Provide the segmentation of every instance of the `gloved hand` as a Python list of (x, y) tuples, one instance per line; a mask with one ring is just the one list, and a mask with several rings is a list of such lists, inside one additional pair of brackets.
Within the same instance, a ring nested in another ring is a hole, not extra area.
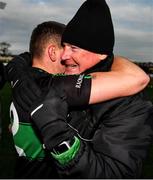
[(31, 76), (28, 70), (28, 68), (30, 65), (30, 61), (31, 61), (29, 53), (24, 53), (20, 55), (15, 57), (11, 62), (9, 62), (6, 68), (7, 76), (7, 80), (11, 83), (12, 89), (13, 99), (23, 110), (28, 111), (33, 102), (41, 95), (41, 91), (37, 85), (34, 80)]
[(66, 97), (64, 91), (63, 93), (55, 91), (52, 87), (47, 94), (43, 99), (43, 97), (37, 102), (33, 105), (32, 104), (31, 116), (32, 120), (38, 129), (42, 137), (42, 139), (45, 145), (46, 149), (51, 151), (52, 149), (53, 148), (62, 142), (68, 139), (71, 139), (74, 135), (74, 130), (70, 128), (66, 121), (68, 112), (68, 105), (66, 101)]

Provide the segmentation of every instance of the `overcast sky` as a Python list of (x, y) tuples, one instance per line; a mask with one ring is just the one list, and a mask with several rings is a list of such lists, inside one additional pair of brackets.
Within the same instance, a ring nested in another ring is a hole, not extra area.
[[(44, 21), (53, 20), (58, 21), (63, 23), (67, 23), (73, 16), (84, 0), (0, 0), (7, 3), (5, 9), (0, 9), (0, 42), (4, 41), (10, 43), (11, 45), (10, 49), (13, 54), (18, 54), (25, 51), (28, 51), (29, 42), (31, 33), (34, 27), (38, 24)], [(116, 39), (114, 53), (124, 56), (139, 62), (153, 62), (153, 0), (106, 0), (111, 10), (114, 26)]]

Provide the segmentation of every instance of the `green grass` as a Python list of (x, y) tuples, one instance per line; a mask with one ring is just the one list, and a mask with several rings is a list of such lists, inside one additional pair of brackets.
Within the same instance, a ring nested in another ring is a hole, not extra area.
[[(13, 178), (15, 164), (16, 154), (13, 143), (12, 136), (9, 132), (8, 130), (9, 120), (9, 108), (11, 100), (11, 94), (10, 87), (7, 83), (4, 88), (0, 91), (0, 95), (2, 108), (1, 119), (2, 117), (2, 136), (0, 140), (0, 179), (4, 178), (7, 179)], [(149, 179), (153, 178), (153, 144), (152, 147), (151, 147), (148, 159), (146, 161), (143, 172), (143, 178), (147, 179), (151, 178)], [(153, 88), (148, 88), (147, 90), (150, 97), (153, 102)]]

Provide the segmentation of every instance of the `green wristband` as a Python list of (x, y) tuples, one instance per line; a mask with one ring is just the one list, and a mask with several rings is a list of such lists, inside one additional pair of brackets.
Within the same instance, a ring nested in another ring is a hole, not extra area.
[(52, 152), (51, 153), (52, 156), (62, 165), (66, 165), (68, 163), (74, 158), (80, 147), (80, 140), (76, 137), (75, 136), (75, 141), (73, 145), (72, 145), (70, 149), (60, 154), (56, 154)]

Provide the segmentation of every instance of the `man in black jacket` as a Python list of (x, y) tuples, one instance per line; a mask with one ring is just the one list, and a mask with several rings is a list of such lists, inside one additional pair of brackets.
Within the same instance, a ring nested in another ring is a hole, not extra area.
[[(61, 178), (140, 178), (144, 161), (147, 156), (149, 147), (152, 142), (153, 134), (153, 127), (152, 123), (153, 107), (152, 103), (146, 99), (143, 91), (135, 95), (111, 100), (93, 105), (77, 108), (73, 108), (71, 112), (68, 112), (67, 104), (65, 100), (65, 95), (59, 95), (53, 90), (47, 94), (42, 101), (32, 106), (31, 115), (33, 121), (36, 125), (42, 135), (44, 144), (46, 148), (52, 155), (55, 160), (55, 164), (56, 170)], [(114, 32), (109, 8), (104, 0), (86, 0), (72, 19), (67, 25), (62, 37), (62, 41), (64, 45), (64, 51), (62, 58), (66, 66), (66, 74), (79, 73), (89, 73), (97, 71), (110, 71), (109, 63), (113, 60)], [(72, 131), (67, 130), (65, 123), (71, 127)]]
[[(54, 170), (54, 161), (51, 159), (46, 154), (42, 142), (44, 141), (39, 130), (37, 133), (37, 127), (30, 121), (29, 108), (37, 96), (40, 92), (40, 90), (44, 92), (49, 91), (51, 87), (56, 89), (57, 92), (62, 89), (65, 91), (67, 98), (67, 102), (72, 109), (76, 106), (85, 106), (89, 103), (99, 102), (114, 97), (129, 95), (136, 92), (144, 87), (146, 83), (139, 83), (143, 81), (137, 81), (140, 77), (135, 79), (135, 81), (131, 80), (131, 72), (134, 79), (135, 71), (142, 77), (145, 79), (146, 74), (133, 64), (122, 58), (118, 57), (115, 62), (117, 62), (117, 68), (121, 67), (122, 71), (116, 69), (114, 64), (112, 68), (113, 71), (109, 74), (104, 72), (98, 81), (98, 74), (92, 80), (90, 76), (77, 75), (69, 76), (57, 74), (65, 71), (65, 66), (62, 65), (60, 57), (63, 50), (61, 46), (61, 36), (65, 26), (63, 24), (52, 21), (48, 21), (40, 24), (33, 30), (30, 42), (30, 53), (24, 53), (16, 57), (13, 61), (9, 63), (7, 67), (9, 70), (9, 76), (12, 80), (13, 96), (13, 102), (10, 108), (10, 112), (12, 123), (12, 132), (15, 146), (19, 156), (17, 159), (17, 164), (15, 172), (15, 178), (55, 178), (59, 177), (58, 173)], [(66, 122), (64, 127), (60, 128), (57, 120), (57, 128), (51, 128), (52, 132), (58, 131), (61, 135), (63, 129), (66, 136), (65, 127), (68, 131), (68, 137), (72, 134), (72, 130)], [(30, 74), (31, 80), (34, 79), (38, 86), (34, 87), (35, 83), (30, 81), (28, 81), (27, 87), (25, 87), (26, 75)], [(116, 87), (112, 84), (108, 85), (105, 80), (105, 79), (110, 77), (114, 82), (118, 83)], [(17, 63), (20, 74), (14, 74), (12, 64)], [(32, 99), (28, 98), (31, 89), (36, 95)], [(123, 86), (128, 77), (130, 81), (127, 86)], [(54, 134), (54, 143), (60, 143), (55, 139), (59, 136)], [(20, 105), (21, 100), (20, 94), (23, 95), (23, 100), (24, 104)], [(32, 59), (32, 67), (27, 67), (27, 62), (31, 62)], [(122, 72), (122, 79), (117, 78)], [(25, 75), (23, 69), (29, 70)], [(62, 142), (63, 135), (59, 138)], [(126, 66), (131, 67), (128, 71)], [(54, 94), (52, 90), (51, 90), (52, 97)], [(66, 161), (71, 160), (70, 156)], [(96, 93), (99, 91), (104, 93)], [(60, 104), (58, 108), (60, 112)], [(113, 63), (111, 61), (109, 66)], [(20, 80), (21, 76), (23, 81)], [(92, 88), (91, 85), (91, 79), (92, 81)], [(53, 110), (52, 106), (49, 107)], [(116, 90), (114, 92), (114, 86)], [(44, 113), (45, 117), (46, 113)]]

